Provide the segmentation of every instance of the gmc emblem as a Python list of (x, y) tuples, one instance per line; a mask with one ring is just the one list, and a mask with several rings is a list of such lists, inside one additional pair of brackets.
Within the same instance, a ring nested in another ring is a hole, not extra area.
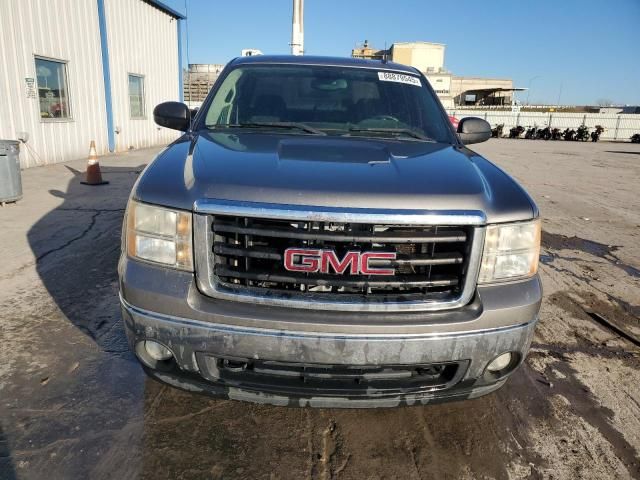
[(289, 248), (285, 250), (284, 261), (284, 268), (289, 271), (311, 273), (319, 272), (327, 274), (330, 273), (343, 274), (348, 270), (351, 275), (394, 275), (396, 271), (392, 268), (371, 267), (370, 260), (396, 260), (396, 252), (370, 252), (348, 251), (341, 260), (333, 250), (319, 249), (295, 248)]

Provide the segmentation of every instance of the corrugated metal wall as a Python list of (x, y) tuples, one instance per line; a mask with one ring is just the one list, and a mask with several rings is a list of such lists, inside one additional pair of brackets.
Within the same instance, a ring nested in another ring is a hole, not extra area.
[[(178, 136), (176, 131), (158, 127), (153, 121), (152, 109), (160, 102), (179, 99), (179, 84), (177, 20), (148, 3), (138, 0), (105, 0), (105, 4), (111, 71), (111, 79), (115, 125), (121, 131), (116, 136), (116, 151), (122, 151), (131, 148), (142, 148), (171, 142)], [(131, 119), (129, 108), (128, 81), (128, 74), (144, 75), (146, 117), (142, 119)]]
[[(87, 157), (90, 140), (95, 140), (98, 154), (108, 154), (105, 98), (97, 4), (96, 0), (0, 0), (0, 131), (0, 139), (17, 139), (25, 131), (30, 139), (21, 149), (21, 161), (23, 168)], [(142, 0), (105, 0), (105, 5), (115, 126), (119, 127), (120, 133), (116, 137), (116, 151), (166, 144), (177, 138), (177, 132), (155, 126), (152, 116), (153, 107), (159, 102), (179, 99), (178, 34), (177, 19)], [(41, 119), (38, 96), (29, 99), (27, 95), (26, 78), (36, 79), (35, 55), (67, 62), (68, 89), (72, 119)], [(132, 119), (129, 112), (128, 73), (145, 76), (145, 119)]]
[[(0, 139), (16, 139), (23, 131), (29, 134), (29, 140), (21, 150), (21, 163), (26, 167), (63, 161), (88, 155), (89, 142), (94, 139), (99, 153), (106, 153), (106, 135), (105, 106), (97, 12), (95, 1), (77, 0), (0, 0)], [(72, 120), (40, 119), (39, 98), (27, 98), (26, 78), (36, 78), (35, 55), (67, 61), (69, 96)]]

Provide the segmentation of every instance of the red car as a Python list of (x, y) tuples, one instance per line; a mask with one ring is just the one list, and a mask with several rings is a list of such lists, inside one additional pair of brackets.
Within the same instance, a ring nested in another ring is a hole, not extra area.
[(449, 118), (452, 124), (457, 131), (459, 121), (456, 117), (449, 115)]

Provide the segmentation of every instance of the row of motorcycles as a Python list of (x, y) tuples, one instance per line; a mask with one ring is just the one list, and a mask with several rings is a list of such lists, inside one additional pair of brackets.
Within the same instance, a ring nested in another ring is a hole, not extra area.
[[(582, 124), (577, 130), (568, 128), (563, 131), (558, 128), (544, 127), (546, 128), (531, 127), (527, 129), (522, 126), (517, 126), (510, 129), (509, 134), (509, 138), (522, 138), (523, 132), (525, 139), (560, 140), (571, 141), (588, 141), (589, 139), (593, 142), (599, 141), (601, 135), (605, 128), (597, 124), (593, 132), (589, 132), (589, 128)], [(503, 136), (504, 124), (500, 124), (491, 130), (493, 138), (499, 138)], [(640, 137), (638, 140), (640, 144)]]

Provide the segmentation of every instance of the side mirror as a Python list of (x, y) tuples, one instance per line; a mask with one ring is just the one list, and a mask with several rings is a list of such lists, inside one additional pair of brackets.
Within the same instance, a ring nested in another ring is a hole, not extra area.
[(155, 123), (163, 127), (181, 131), (186, 131), (190, 128), (191, 118), (191, 113), (188, 107), (184, 103), (172, 101), (159, 104), (155, 107), (153, 113)]
[(486, 121), (480, 118), (474, 117), (469, 117), (460, 120), (457, 129), (458, 135), (463, 144), (465, 145), (483, 142), (491, 138), (492, 133), (490, 124)]

